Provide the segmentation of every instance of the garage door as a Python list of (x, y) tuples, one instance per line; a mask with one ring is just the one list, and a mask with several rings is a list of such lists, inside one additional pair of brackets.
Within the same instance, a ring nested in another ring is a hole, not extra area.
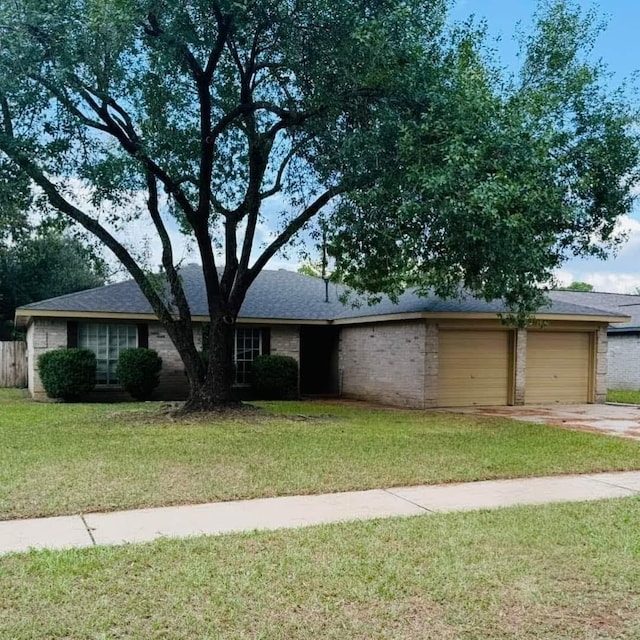
[(529, 332), (527, 336), (527, 350), (525, 400), (527, 404), (559, 402), (564, 403), (584, 403), (590, 401), (591, 349), (590, 350), (591, 338), (589, 333), (553, 332)]
[(511, 380), (510, 334), (506, 331), (468, 331), (440, 330), (439, 335), (439, 375), (438, 406), (505, 405), (509, 403)]

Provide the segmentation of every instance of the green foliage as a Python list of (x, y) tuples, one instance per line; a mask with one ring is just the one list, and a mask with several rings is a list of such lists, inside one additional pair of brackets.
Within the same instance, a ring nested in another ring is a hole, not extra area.
[(594, 289), (593, 285), (585, 282), (579, 281), (574, 281), (566, 287), (562, 288), (562, 290), (574, 291), (585, 292), (592, 292)]
[(398, 127), (387, 142), (396, 152), (383, 154), (384, 140), (380, 141), (377, 153), (386, 170), (376, 184), (351, 191), (341, 199), (333, 219), (332, 250), (343, 281), (359, 290), (399, 294), (407, 283), (446, 297), (458, 295), (461, 286), (487, 299), (502, 298), (522, 316), (536, 309), (543, 297), (540, 286), (553, 279), (553, 273), (570, 255), (601, 256), (618, 242), (614, 232), (617, 217), (632, 210), (632, 186), (638, 183), (639, 144), (635, 95), (631, 103), (623, 92), (606, 87), (607, 76), (600, 63), (590, 63), (590, 48), (598, 28), (593, 14), (582, 15), (570, 2), (554, 2), (543, 5), (534, 33), (523, 43), (521, 74), (511, 78), (489, 60), (481, 34), (461, 27), (453, 34), (450, 51), (422, 59), (403, 79), (407, 86), (405, 115), (397, 118)]
[(107, 274), (106, 263), (79, 240), (69, 236), (52, 233), (47, 235), (24, 236), (15, 244), (4, 246), (0, 243), (0, 339), (7, 340), (13, 336), (13, 320), (16, 307), (36, 301), (103, 285)]
[(321, 278), (322, 276), (322, 267), (321, 263), (308, 260), (299, 265), (297, 271), (298, 273), (312, 277)]
[(162, 367), (162, 360), (155, 350), (144, 348), (130, 348), (122, 351), (119, 356), (116, 368), (116, 375), (121, 386), (137, 400), (149, 400), (159, 383), (159, 374)]
[(43, 353), (38, 358), (38, 368), (41, 381), (48, 397), (68, 401), (77, 401), (85, 394), (94, 389), (96, 382), (96, 358), (94, 353), (88, 349), (72, 348), (70, 349), (57, 349)]
[(290, 356), (270, 355), (260, 355), (252, 362), (252, 387), (257, 396), (262, 399), (279, 400), (277, 399), (290, 400), (297, 398), (298, 394), (298, 362)]
[[(534, 32), (522, 43), (520, 75), (511, 77), (493, 60), (483, 32), (471, 23), (452, 25), (447, 16), (449, 2), (413, 0), (301, 0), (295, 3), (269, 0), (125, 0), (79, 0), (75, 2), (24, 0), (0, 5), (0, 189), (0, 203), (9, 198), (15, 176), (26, 199), (34, 192), (39, 210), (73, 219), (107, 245), (135, 278), (160, 319), (171, 332), (185, 362), (193, 359), (191, 320), (162, 214), (171, 215), (201, 252), (209, 307), (235, 318), (251, 283), (268, 261), (322, 215), (336, 265), (335, 278), (361, 291), (397, 296), (407, 284), (445, 296), (459, 295), (461, 286), (486, 299), (503, 298), (518, 315), (526, 316), (544, 301), (540, 288), (570, 255), (604, 255), (615, 243), (616, 219), (630, 212), (638, 176), (639, 143), (635, 97), (611, 88), (603, 65), (591, 62), (590, 49), (600, 27), (594, 13), (582, 13), (568, 0), (543, 1)], [(170, 301), (160, 296), (140, 261), (129, 250), (130, 224), (138, 219), (163, 242), (162, 265), (171, 289)], [(191, 385), (203, 384), (208, 372), (201, 371)], [(260, 247), (261, 227), (273, 233)], [(224, 268), (217, 270), (217, 251), (224, 255)]]

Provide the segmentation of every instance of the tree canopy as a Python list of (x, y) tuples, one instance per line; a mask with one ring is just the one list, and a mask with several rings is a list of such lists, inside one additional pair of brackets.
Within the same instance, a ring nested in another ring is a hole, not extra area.
[(22, 238), (19, 243), (8, 246), (0, 246), (0, 340), (8, 340), (13, 338), (13, 321), (16, 307), (36, 301), (104, 285), (107, 275), (107, 265), (78, 239), (65, 235), (56, 233), (43, 235), (38, 233)]
[[(358, 290), (395, 295), (408, 285), (454, 296), (462, 286), (485, 298), (504, 298), (520, 316), (532, 312), (541, 301), (540, 287), (568, 255), (597, 255), (613, 241), (616, 218), (630, 210), (637, 173), (638, 145), (635, 110), (622, 93), (606, 89), (604, 68), (589, 61), (589, 48), (599, 28), (595, 17), (562, 0), (543, 5), (535, 30), (523, 44), (521, 74), (510, 78), (490, 57), (483, 32), (471, 24), (449, 25), (446, 0), (121, 0), (27, 0), (0, 6), (0, 192), (10, 214), (16, 216), (23, 199), (34, 200), (45, 213), (69, 217), (104, 242), (136, 280), (182, 356), (191, 386), (190, 408), (207, 408), (230, 399), (232, 327), (248, 288), (270, 259), (322, 215), (338, 278)], [(211, 322), (211, 346), (206, 364), (200, 359), (168, 229), (172, 218), (196, 243), (202, 262)], [(138, 260), (127, 243), (127, 223), (144, 219), (160, 239), (168, 293)]]

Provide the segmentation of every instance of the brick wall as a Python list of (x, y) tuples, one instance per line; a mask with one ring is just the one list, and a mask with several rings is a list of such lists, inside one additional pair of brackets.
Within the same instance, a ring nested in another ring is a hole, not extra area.
[(525, 404), (526, 370), (527, 340), (527, 331), (524, 329), (517, 329), (515, 333), (515, 359), (514, 366), (515, 370), (514, 383), (514, 404), (517, 406)]
[[(425, 408), (437, 405), (438, 378), (438, 324), (417, 320), (416, 321), (373, 323), (366, 325), (343, 326), (340, 333), (339, 364), (343, 395), (398, 406)], [(640, 335), (618, 334), (609, 336), (607, 361), (607, 336), (605, 328), (598, 330), (596, 343), (597, 357), (595, 393), (597, 402), (604, 401), (607, 387), (621, 389), (640, 389)], [(66, 347), (67, 335), (66, 320), (36, 318), (27, 330), (28, 388), (35, 398), (42, 399), (46, 397), (38, 375), (37, 359), (40, 354), (55, 348)], [(149, 347), (157, 351), (164, 361), (158, 397), (177, 399), (186, 397), (188, 386), (182, 363), (166, 332), (159, 323), (149, 323)], [(271, 326), (271, 353), (291, 356), (299, 360), (300, 352), (300, 331), (297, 325)], [(518, 331), (516, 367), (516, 405), (523, 402), (526, 361), (526, 331)], [(201, 329), (196, 325), (195, 345), (201, 349)]]
[[(149, 325), (149, 348), (156, 350), (163, 361), (159, 384), (154, 397), (175, 400), (187, 398), (189, 388), (182, 361), (167, 333), (160, 323), (152, 321)], [(29, 327), (27, 333), (28, 387), (33, 398), (43, 400), (47, 398), (39, 378), (37, 368), (37, 359), (40, 354), (53, 349), (67, 346), (67, 320), (53, 320), (36, 318)], [(271, 350), (273, 354), (289, 355), (299, 360), (299, 327), (295, 325), (271, 326)], [(91, 398), (108, 395), (110, 399), (124, 398), (123, 394), (114, 389), (105, 389), (95, 391)], [(202, 327), (196, 324), (194, 328), (194, 342), (199, 350), (202, 346)]]
[(425, 347), (425, 366), (424, 407), (437, 407), (438, 395), (439, 352), (439, 335), (437, 323), (427, 323), (425, 331), (426, 332)]
[(596, 360), (595, 364), (594, 399), (596, 403), (602, 403), (606, 402), (606, 396), (608, 385), (608, 344), (607, 327), (603, 326), (596, 331), (595, 340), (595, 354)]
[(271, 336), (270, 340), (271, 354), (289, 356), (295, 358), (299, 363), (300, 353), (300, 330), (298, 325), (282, 325), (271, 327)]
[(626, 390), (640, 390), (640, 334), (627, 334), (615, 333), (608, 336), (608, 366), (607, 381), (609, 389)]
[[(149, 348), (157, 351), (162, 360), (162, 368), (160, 374), (160, 383), (153, 397), (173, 400), (186, 399), (189, 389), (188, 382), (182, 361), (164, 327), (158, 322), (149, 323)], [(194, 325), (194, 342), (199, 351), (202, 347), (201, 326)]]
[(32, 396), (37, 399), (43, 400), (47, 398), (39, 376), (37, 361), (41, 354), (54, 349), (67, 346), (67, 320), (36, 318), (29, 327), (27, 332), (28, 388)]
[[(427, 326), (424, 321), (379, 323), (367, 325), (342, 327), (340, 339), (339, 356), (339, 367), (342, 378), (342, 392), (344, 396), (373, 401), (398, 406), (425, 408), (426, 370), (426, 350)], [(429, 398), (434, 395), (430, 387)], [(429, 379), (434, 377), (431, 369)], [(432, 330), (431, 334), (432, 342), (434, 334)]]

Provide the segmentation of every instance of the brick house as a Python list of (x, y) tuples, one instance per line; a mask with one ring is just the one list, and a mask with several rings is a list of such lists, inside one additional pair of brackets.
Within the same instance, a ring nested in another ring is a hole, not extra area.
[[(445, 406), (527, 404), (557, 402), (603, 402), (606, 394), (607, 332), (610, 323), (623, 323), (630, 319), (621, 312), (606, 312), (555, 298), (528, 329), (515, 329), (501, 324), (500, 315), (506, 310), (500, 302), (490, 303), (468, 296), (446, 301), (433, 296), (421, 297), (408, 290), (395, 304), (386, 298), (376, 305), (346, 306), (338, 300), (340, 289), (331, 284), (327, 302), (323, 280), (283, 270), (262, 272), (249, 291), (238, 318), (235, 346), (237, 385), (248, 384), (252, 359), (263, 353), (290, 355), (299, 361), (301, 394), (309, 395), (332, 394), (415, 408)], [(121, 348), (144, 346), (157, 350), (164, 362), (157, 397), (176, 399), (186, 396), (187, 386), (181, 359), (134, 281), (127, 281), (27, 305), (16, 310), (16, 323), (27, 332), (29, 390), (36, 399), (45, 396), (37, 371), (37, 358), (43, 351), (76, 345), (93, 349), (98, 359), (98, 393), (105, 397), (119, 393), (114, 367)], [(202, 273), (197, 265), (189, 265), (181, 271), (196, 330), (196, 345), (201, 347), (203, 330), (208, 320)]]
[(554, 291), (551, 294), (552, 299), (561, 302), (595, 307), (611, 313), (629, 316), (628, 322), (612, 324), (608, 327), (608, 346), (607, 383), (609, 389), (622, 390), (640, 390), (640, 295), (592, 292)]

